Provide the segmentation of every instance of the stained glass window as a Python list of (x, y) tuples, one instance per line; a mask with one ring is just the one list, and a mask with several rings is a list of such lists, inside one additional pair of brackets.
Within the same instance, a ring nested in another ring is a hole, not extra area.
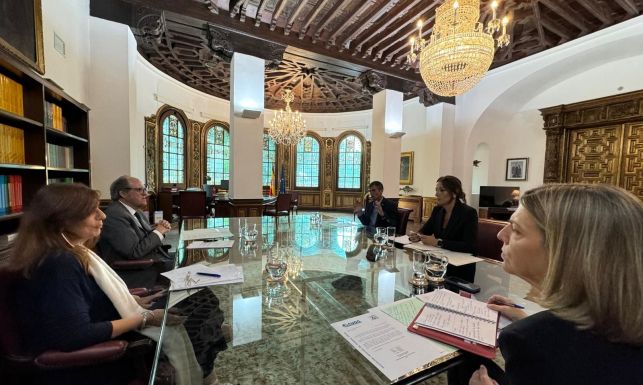
[(229, 132), (224, 126), (216, 124), (207, 129), (206, 134), (206, 175), (210, 177), (208, 184), (221, 185), (221, 180), (229, 180), (229, 159), (230, 153)]
[(319, 175), (320, 153), (320, 146), (318, 141), (314, 138), (310, 136), (306, 136), (298, 142), (296, 149), (296, 177), (295, 186), (313, 188), (319, 187)]
[(262, 186), (268, 186), (273, 184), (273, 173), (276, 182), (277, 178), (275, 167), (276, 159), (276, 145), (272, 138), (268, 135), (264, 133), (263, 140), (263, 150), (262, 173)]
[(184, 166), (185, 128), (183, 122), (173, 112), (162, 119), (162, 184), (183, 184), (185, 171)]
[(348, 135), (340, 141), (338, 153), (338, 184), (337, 182), (338, 189), (360, 189), (361, 185), (362, 141), (356, 135)]

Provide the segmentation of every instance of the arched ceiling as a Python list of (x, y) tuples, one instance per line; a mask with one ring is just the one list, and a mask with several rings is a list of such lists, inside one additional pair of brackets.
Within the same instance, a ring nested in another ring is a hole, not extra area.
[[(229, 61), (235, 51), (266, 58), (265, 106), (272, 109), (282, 108), (281, 93), (284, 88), (292, 88), (295, 95), (294, 107), (305, 112), (342, 112), (368, 109), (372, 107), (372, 94), (386, 88), (403, 92), (406, 99), (418, 96), (425, 105), (454, 100), (435, 96), (426, 89), (416, 69), (409, 66), (406, 60), (410, 36), (416, 33), (415, 23), (419, 18), (425, 21), (424, 37), (429, 38), (439, 0), (131, 0), (90, 0), (91, 15), (129, 24), (137, 40), (139, 52), (160, 70), (192, 87), (221, 98), (229, 99)], [(496, 67), (564, 43), (636, 16), (643, 12), (643, 0), (500, 0), (500, 14), (508, 13), (512, 20), (507, 31), (513, 36), (510, 45), (498, 51), (492, 66)], [(482, 0), (481, 21), (490, 19), (489, 0)]]

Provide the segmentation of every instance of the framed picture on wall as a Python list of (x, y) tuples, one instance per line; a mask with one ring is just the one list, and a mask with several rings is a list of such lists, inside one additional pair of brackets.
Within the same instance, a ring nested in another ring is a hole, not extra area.
[(507, 159), (506, 166), (506, 175), (505, 180), (509, 181), (512, 180), (519, 180), (526, 181), (528, 174), (528, 158), (511, 158)]
[(400, 185), (409, 185), (413, 184), (413, 177), (414, 155), (414, 151), (408, 152), (401, 152), (400, 171)]
[(33, 68), (41, 74), (45, 72), (44, 60), (43, 39), (41, 0), (2, 0), (0, 3), (0, 13), (3, 19), (0, 25), (0, 48), (12, 54)]

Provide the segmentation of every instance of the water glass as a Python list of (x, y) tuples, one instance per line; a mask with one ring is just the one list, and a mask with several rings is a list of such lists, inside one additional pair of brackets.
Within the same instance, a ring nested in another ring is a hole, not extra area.
[(444, 281), (444, 277), (446, 273), (448, 264), (448, 258), (442, 254), (438, 252), (427, 252), (427, 259), (425, 263), (425, 270), (428, 277), (429, 283), (434, 284), (442, 284)]
[(387, 247), (391, 249), (394, 247), (394, 243), (396, 234), (396, 227), (392, 226), (390, 226), (386, 228), (387, 234)]
[(277, 250), (269, 249), (268, 252), (266, 266), (265, 268), (268, 274), (268, 281), (275, 282), (280, 282), (285, 280), (288, 266), (287, 263), (287, 259), (284, 250), (280, 250), (277, 244)]
[(387, 228), (385, 227), (377, 227), (376, 230), (374, 237), (374, 242), (378, 245), (380, 246), (384, 245), (387, 241), (388, 236), (387, 235)]
[(243, 230), (244, 230), (242, 234), (243, 238), (247, 245), (248, 244), (254, 244), (258, 235), (258, 232), (256, 228), (257, 224), (253, 224), (253, 225), (252, 229), (246, 226)]
[(425, 252), (420, 250), (413, 250), (412, 263), (412, 268), (413, 274), (410, 280), (410, 283), (415, 286), (426, 286), (428, 283), (426, 277), (425, 263), (427, 256)]

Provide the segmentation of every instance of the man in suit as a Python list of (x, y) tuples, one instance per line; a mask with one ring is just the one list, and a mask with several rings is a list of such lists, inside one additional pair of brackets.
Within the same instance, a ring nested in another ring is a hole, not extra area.
[(360, 202), (356, 202), (354, 209), (354, 213), (358, 215), (359, 220), (366, 226), (371, 227), (380, 227), (397, 226), (398, 222), (398, 217), (397, 202), (383, 197), (383, 184), (378, 181), (374, 181), (369, 184), (370, 201), (364, 206)]
[(114, 181), (110, 187), (110, 194), (112, 202), (105, 211), (106, 216), (98, 245), (101, 256), (110, 264), (116, 261), (150, 259), (155, 261), (154, 268), (142, 270), (119, 270), (118, 272), (129, 287), (136, 286), (149, 286), (155, 282), (159, 272), (166, 271), (173, 268), (173, 259), (162, 246), (165, 235), (171, 228), (170, 222), (163, 220), (152, 226), (141, 210), (146, 207), (148, 194), (143, 184), (139, 179), (124, 175)]

